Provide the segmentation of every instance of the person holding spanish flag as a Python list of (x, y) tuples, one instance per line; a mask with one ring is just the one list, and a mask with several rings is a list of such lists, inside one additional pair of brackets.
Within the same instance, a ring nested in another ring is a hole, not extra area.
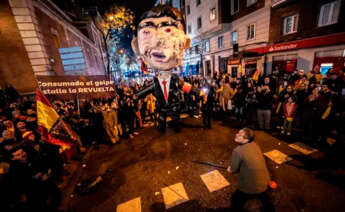
[(52, 105), (39, 88), (37, 88), (36, 91), (37, 113), (38, 130), (41, 135), (41, 139), (46, 142), (56, 145), (60, 147), (59, 149), (60, 153), (63, 153), (66, 158), (66, 160), (70, 160), (72, 156), (76, 151), (77, 147), (77, 142), (81, 148), (81, 143), (78, 135), (75, 134), (71, 128), (71, 127), (66, 124), (54, 109)]

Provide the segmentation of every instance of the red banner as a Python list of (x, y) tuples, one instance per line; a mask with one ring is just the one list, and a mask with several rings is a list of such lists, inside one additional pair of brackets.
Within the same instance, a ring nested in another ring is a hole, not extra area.
[(307, 48), (320, 46), (333, 45), (343, 43), (345, 43), (345, 33), (338, 33), (336, 34), (326, 36), (318, 37), (317, 37), (306, 39), (288, 42), (271, 45), (266, 46), (258, 48), (251, 49), (246, 51), (252, 52), (256, 52), (260, 54), (274, 52), (285, 51), (297, 49)]

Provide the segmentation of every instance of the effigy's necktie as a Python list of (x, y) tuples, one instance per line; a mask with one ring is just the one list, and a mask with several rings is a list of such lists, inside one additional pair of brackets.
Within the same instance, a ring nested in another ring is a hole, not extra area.
[(162, 82), (164, 87), (163, 89), (164, 93), (164, 97), (167, 103), (168, 101), (168, 95), (166, 86), (167, 82), (168, 81), (163, 80), (165, 81)]

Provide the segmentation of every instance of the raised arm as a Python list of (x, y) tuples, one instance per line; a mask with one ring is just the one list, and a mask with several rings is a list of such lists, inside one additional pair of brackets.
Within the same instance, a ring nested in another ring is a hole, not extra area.
[(136, 95), (138, 99), (145, 98), (148, 94), (153, 93), (154, 89), (154, 83), (151, 84), (147, 87), (139, 91), (134, 95)]

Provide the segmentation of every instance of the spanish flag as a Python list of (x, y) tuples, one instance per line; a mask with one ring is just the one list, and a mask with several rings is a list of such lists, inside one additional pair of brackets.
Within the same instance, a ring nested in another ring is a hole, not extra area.
[(259, 76), (259, 72), (257, 69), (252, 76), (252, 79), (256, 81), (258, 81)]
[(59, 115), (58, 114), (54, 109), (48, 100), (38, 87), (36, 90), (36, 92), (37, 114), (38, 128), (42, 138), (42, 140), (46, 141), (55, 145), (57, 145), (64, 149), (69, 149), (71, 145), (71, 144), (68, 143), (60, 139), (52, 137), (52, 132), (51, 132), (54, 127), (60, 123)]
[(143, 61), (145, 60), (141, 60), (141, 69), (144, 74), (149, 74), (150, 72), (148, 70), (147, 64)]

